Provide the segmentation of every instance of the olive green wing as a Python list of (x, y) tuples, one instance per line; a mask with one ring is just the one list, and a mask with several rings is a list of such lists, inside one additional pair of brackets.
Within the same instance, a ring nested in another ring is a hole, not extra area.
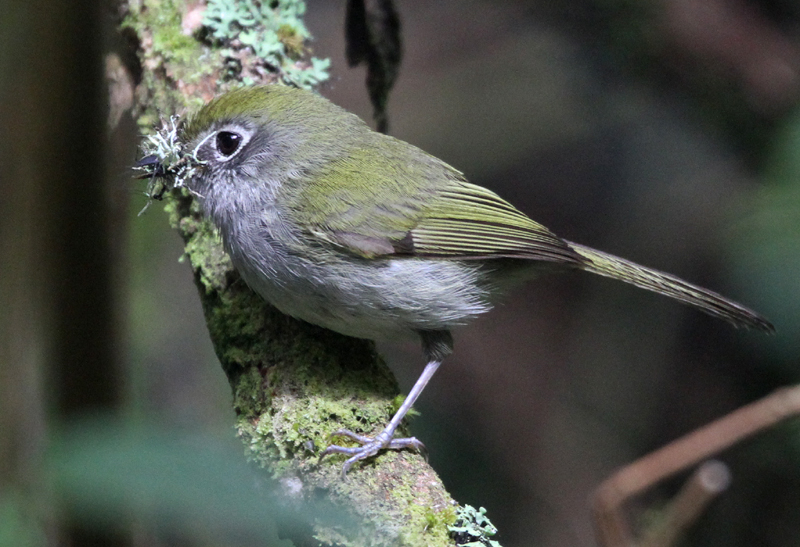
[(368, 148), (354, 151), (348, 157), (329, 164), (323, 172), (317, 174), (316, 184), (298, 189), (290, 198), (294, 220), (303, 227), (310, 241), (325, 245), (333, 245), (352, 254), (366, 258), (397, 256), (465, 259), (518, 258), (579, 264), (584, 260), (565, 242), (489, 190), (465, 181), (459, 172), (437, 159), (416, 150), (414, 162), (403, 161), (410, 154), (398, 146), (411, 146), (391, 139), (396, 146), (383, 146), (379, 153)]
[(417, 256), (466, 259), (471, 258), (522, 258), (554, 262), (580, 263), (582, 259), (568, 244), (541, 225), (535, 222), (491, 191), (464, 181), (452, 181), (440, 190), (430, 202), (423, 215), (403, 240), (409, 248), (410, 253)]
[(282, 200), (289, 205), (293, 220), (302, 227), (310, 243), (333, 245), (352, 254), (366, 258), (393, 256), (480, 259), (507, 257), (579, 264), (584, 260), (567, 243), (522, 213), (491, 191), (465, 181), (462, 174), (443, 162), (404, 142), (369, 131), (363, 138), (378, 140), (350, 150), (347, 155), (326, 163), (318, 172), (308, 175), (314, 177), (316, 183), (293, 187), (284, 185)]

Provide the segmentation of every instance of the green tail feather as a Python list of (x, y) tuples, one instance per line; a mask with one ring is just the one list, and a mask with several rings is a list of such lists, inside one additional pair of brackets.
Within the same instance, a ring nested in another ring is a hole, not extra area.
[(775, 333), (775, 328), (766, 318), (755, 312), (712, 291), (691, 284), (675, 276), (645, 267), (615, 256), (576, 243), (568, 242), (571, 247), (586, 260), (582, 267), (589, 272), (619, 280), (672, 298), (695, 307), (708, 314), (725, 320), (737, 327), (755, 328), (771, 333)]

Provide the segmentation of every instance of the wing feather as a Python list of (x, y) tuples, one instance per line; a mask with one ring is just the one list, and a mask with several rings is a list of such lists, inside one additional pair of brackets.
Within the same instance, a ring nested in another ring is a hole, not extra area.
[(490, 190), (462, 181), (452, 181), (431, 203), (424, 216), (410, 232), (415, 255), (448, 258), (523, 258), (547, 261), (580, 264), (583, 260), (568, 244), (541, 225), (535, 222)]
[(285, 185), (283, 201), (291, 203), (291, 213), (297, 223), (303, 227), (307, 237), (320, 245), (332, 245), (365, 259), (387, 256), (429, 257), (453, 259), (521, 258), (581, 265), (585, 260), (564, 241), (488, 189), (466, 182), (461, 173), (439, 160), (420, 151), (413, 155), (408, 153), (408, 144), (377, 133), (370, 133), (370, 138), (381, 140), (381, 146), (366, 146), (350, 150), (347, 155), (328, 163), (317, 173), (315, 185)]

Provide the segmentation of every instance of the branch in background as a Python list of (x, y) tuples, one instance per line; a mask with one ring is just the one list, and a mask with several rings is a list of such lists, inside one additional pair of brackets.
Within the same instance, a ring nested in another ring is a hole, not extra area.
[(704, 463), (693, 473), (663, 513), (657, 523), (644, 531), (639, 547), (668, 547), (675, 544), (678, 539), (696, 520), (702, 513), (711, 501), (728, 488), (731, 478), (729, 468), (723, 463), (715, 460), (711, 460)]
[[(754, 434), (771, 427), (785, 419), (800, 414), (800, 385), (779, 390), (681, 438), (623, 468), (601, 484), (594, 493), (593, 510), (598, 543), (605, 547), (632, 546), (632, 532), (623, 513), (625, 503), (646, 491), (659, 482), (697, 464)], [(650, 545), (669, 545), (665, 538), (673, 540), (698, 517), (711, 499), (727, 487), (728, 477), (711, 463), (712, 467), (701, 467), (689, 481), (667, 512), (672, 521), (669, 529), (655, 529), (644, 534)]]

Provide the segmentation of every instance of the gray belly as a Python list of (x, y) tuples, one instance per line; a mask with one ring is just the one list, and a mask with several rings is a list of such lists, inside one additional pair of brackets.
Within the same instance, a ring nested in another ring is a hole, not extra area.
[(361, 338), (380, 339), (411, 331), (448, 329), (464, 324), (474, 317), (491, 309), (488, 292), (480, 282), (482, 274), (478, 266), (458, 262), (415, 259), (387, 259), (375, 260), (340, 258), (320, 264), (294, 257), (256, 264), (234, 259), (234, 263), (250, 287), (284, 313), (317, 325), (348, 335)]

